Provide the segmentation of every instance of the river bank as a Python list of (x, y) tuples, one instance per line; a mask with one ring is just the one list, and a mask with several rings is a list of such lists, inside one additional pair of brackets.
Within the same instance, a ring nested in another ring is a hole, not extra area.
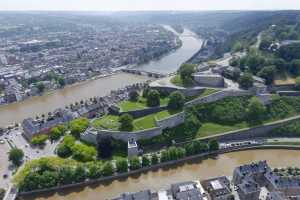
[(9, 125), (16, 122), (20, 122), (24, 119), (29, 117), (33, 117), (53, 111), (58, 108), (64, 108), (65, 106), (75, 102), (78, 102), (83, 99), (88, 99), (92, 97), (99, 96), (104, 96), (110, 93), (111, 90), (116, 90), (132, 84), (144, 82), (150, 79), (149, 77), (120, 72), (113, 75), (83, 82), (76, 84), (67, 86), (63, 89), (57, 90), (42, 96), (36, 96), (25, 100), (20, 102), (13, 103), (8, 105), (0, 106), (0, 127)]
[[(288, 156), (288, 162), (283, 162), (279, 166), (280, 160), (270, 152), (287, 153), (287, 155), (296, 154), (300, 155), (300, 147), (294, 146), (270, 145), (265, 146), (251, 146), (232, 149), (221, 150), (218, 152), (207, 153), (189, 157), (175, 161), (167, 162), (127, 173), (121, 174), (111, 177), (107, 177), (94, 181), (89, 181), (84, 183), (76, 184), (58, 188), (53, 188), (49, 193), (49, 189), (35, 192), (30, 195), (22, 196), (22, 199), (30, 200), (33, 199), (49, 199), (53, 200), (62, 199), (90, 199), (90, 193), (94, 193), (95, 197), (97, 192), (101, 191), (101, 195), (104, 199), (116, 197), (123, 192), (134, 192), (145, 189), (149, 189), (158, 190), (166, 188), (169, 184), (184, 181), (193, 180), (196, 178), (186, 179), (185, 180), (187, 173), (189, 177), (193, 173), (190, 169), (197, 171), (200, 170), (194, 168), (197, 166), (202, 169), (207, 163), (211, 163), (212, 168), (218, 168), (218, 170), (212, 172), (210, 168), (205, 169), (210, 176), (200, 171), (201, 175), (200, 180), (217, 176), (226, 175), (230, 175), (235, 167), (243, 164), (260, 160), (267, 160), (272, 167), (294, 166), (292, 158)], [(236, 159), (224, 165), (219, 162), (223, 160), (229, 156), (233, 154)], [(226, 173), (220, 174), (219, 170), (223, 171), (222, 167), (226, 168)], [(174, 177), (169, 177), (169, 172), (176, 176)], [(161, 178), (158, 174), (165, 174), (167, 177), (163, 176)], [(158, 184), (150, 184), (153, 183), (155, 178)], [(183, 172), (173, 172), (178, 170), (186, 172), (181, 174)], [(300, 166), (300, 160), (296, 165), (296, 166)], [(127, 187), (124, 185), (125, 181), (129, 186)], [(239, 156), (244, 154), (252, 156)], [(267, 156), (261, 157), (261, 155), (269, 155)], [(120, 184), (120, 188), (115, 185)], [(173, 181), (167, 180), (168, 177)], [(142, 187), (136, 183), (142, 184)], [(232, 169), (229, 170), (230, 165)], [(77, 195), (73, 196), (75, 192)], [(277, 163), (274, 165), (271, 163)], [(132, 187), (133, 184), (136, 187)]]

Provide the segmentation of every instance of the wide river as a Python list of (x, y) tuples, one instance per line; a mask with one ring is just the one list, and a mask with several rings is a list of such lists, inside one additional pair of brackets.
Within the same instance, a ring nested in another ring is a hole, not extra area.
[(152, 171), (122, 180), (118, 180), (104, 184), (98, 184), (85, 187), (80, 187), (61, 191), (56, 193), (52, 193), (36, 196), (25, 197), (25, 200), (31, 200), (35, 199), (42, 200), (101, 200), (110, 199), (118, 196), (124, 192), (135, 192), (146, 189), (159, 190), (168, 188), (173, 183), (192, 180), (201, 180), (224, 175), (231, 176), (235, 167), (244, 164), (266, 159), (271, 167), (282, 167), (295, 166), (300, 167), (300, 151), (294, 150), (249, 150), (247, 151), (235, 152), (223, 154), (216, 157), (203, 160), (196, 160), (192, 162), (172, 167), (172, 168), (161, 169), (156, 171)]
[(179, 34), (173, 29), (169, 26), (163, 26), (167, 29), (178, 35), (179, 38), (182, 42), (182, 46), (178, 49), (163, 57), (163, 59), (155, 60), (151, 61), (148, 63), (137, 67), (138, 69), (142, 69), (146, 71), (156, 72), (163, 73), (171, 73), (177, 71), (181, 64), (190, 59), (193, 55), (199, 51), (202, 45), (203, 41), (199, 38), (193, 32), (188, 29), (184, 29), (184, 32), (181, 34)]
[[(96, 96), (103, 96), (108, 94), (112, 90), (118, 89), (130, 84), (147, 81), (149, 78), (142, 76), (138, 76), (130, 74), (118, 73), (116, 75), (89, 81), (65, 87), (64, 89), (54, 91), (46, 95), (33, 97), (21, 102), (13, 103), (14, 104), (0, 106), (0, 127), (9, 125), (16, 122), (20, 122), (26, 118), (47, 113), (56, 109), (84, 99)], [(198, 39), (191, 31), (185, 29), (184, 33), (179, 35), (183, 45), (178, 49), (161, 58), (138, 67), (144, 70), (161, 72), (162, 73), (167, 73), (176, 71), (180, 65), (191, 57), (201, 48), (202, 40)], [(170, 26), (166, 26), (164, 27), (176, 33)]]

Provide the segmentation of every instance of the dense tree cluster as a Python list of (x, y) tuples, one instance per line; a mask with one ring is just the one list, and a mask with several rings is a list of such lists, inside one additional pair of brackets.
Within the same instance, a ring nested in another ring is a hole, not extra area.
[(62, 143), (58, 146), (57, 151), (58, 156), (65, 158), (72, 156), (73, 159), (83, 162), (92, 161), (96, 160), (97, 155), (97, 151), (95, 147), (94, 146), (90, 146), (82, 143), (76, 142), (76, 140), (73, 136), (69, 135), (65, 136)]

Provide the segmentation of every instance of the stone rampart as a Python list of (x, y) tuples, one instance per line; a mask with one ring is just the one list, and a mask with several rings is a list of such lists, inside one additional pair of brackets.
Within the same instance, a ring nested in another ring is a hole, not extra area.
[(244, 96), (253, 94), (249, 91), (235, 90), (224, 90), (217, 92), (204, 97), (200, 97), (186, 103), (185, 105), (187, 106), (191, 106), (203, 103), (208, 103), (220, 100), (227, 97), (234, 96)]
[(185, 117), (185, 116), (184, 112), (181, 112), (177, 114), (161, 120), (156, 120), (156, 122), (157, 126), (162, 128), (162, 129), (175, 127), (183, 123), (184, 123)]

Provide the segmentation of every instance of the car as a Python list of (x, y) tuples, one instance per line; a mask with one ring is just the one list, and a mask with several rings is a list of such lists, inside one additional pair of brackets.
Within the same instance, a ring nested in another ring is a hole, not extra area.
[(4, 144), (5, 143), (4, 140), (0, 140), (0, 144)]
[(5, 180), (8, 176), (8, 174), (4, 174), (3, 177)]

